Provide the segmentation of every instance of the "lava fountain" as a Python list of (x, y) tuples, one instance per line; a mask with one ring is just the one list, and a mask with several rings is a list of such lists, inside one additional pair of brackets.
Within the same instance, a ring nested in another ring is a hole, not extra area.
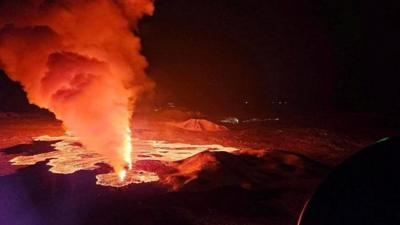
[(124, 179), (127, 169), (132, 168), (130, 121), (135, 101), (140, 93), (153, 89), (153, 84), (145, 75), (147, 61), (141, 54), (141, 42), (132, 30), (136, 29), (138, 22), (143, 16), (152, 14), (154, 9), (153, 0), (95, 0), (87, 1), (65, 0), (29, 0), (25, 1), (0, 1), (0, 65), (10, 78), (21, 83), (30, 102), (53, 112), (57, 118), (62, 121), (66, 129), (78, 137), (83, 146), (88, 150), (96, 152), (106, 157), (120, 178)]

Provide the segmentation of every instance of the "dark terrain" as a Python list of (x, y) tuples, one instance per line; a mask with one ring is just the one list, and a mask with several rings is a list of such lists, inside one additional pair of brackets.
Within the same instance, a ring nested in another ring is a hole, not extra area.
[[(61, 135), (63, 131), (59, 122), (43, 114), (2, 114), (0, 125), (1, 135), (0, 208), (0, 222), (7, 225), (80, 224), (273, 224), (294, 224), (304, 204), (323, 178), (327, 175), (332, 168), (362, 148), (384, 137), (397, 134), (396, 124), (385, 124), (385, 117), (358, 115), (336, 115), (322, 114), (316, 116), (282, 116), (279, 121), (244, 123), (237, 125), (227, 125), (230, 130), (219, 132), (195, 132), (166, 126), (165, 122), (173, 119), (165, 115), (178, 114), (177, 112), (161, 113), (146, 117), (138, 115), (133, 122), (134, 129), (133, 136), (143, 139), (157, 139), (198, 144), (213, 143), (236, 147), (241, 149), (233, 154), (222, 152), (204, 152), (179, 162), (160, 164), (173, 170), (161, 172), (160, 182), (134, 185), (121, 188), (113, 188), (96, 185), (94, 175), (111, 169), (106, 165), (95, 171), (80, 171), (70, 175), (60, 175), (49, 172), (49, 167), (43, 163), (23, 168), (13, 166), (7, 161), (16, 156), (34, 154), (52, 150), (49, 143), (32, 142), (32, 137), (43, 135)], [(158, 162), (137, 162), (140, 167), (157, 167)], [(176, 116), (173, 120), (186, 119), (181, 116)]]

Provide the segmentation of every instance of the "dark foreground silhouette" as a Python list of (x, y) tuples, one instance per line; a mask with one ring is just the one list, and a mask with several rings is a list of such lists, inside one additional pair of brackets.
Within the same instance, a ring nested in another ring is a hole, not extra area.
[(301, 225), (339, 225), (377, 224), (396, 225), (400, 224), (400, 188), (399, 169), (398, 167), (400, 155), (400, 138), (385, 139), (363, 150), (340, 165), (328, 178), (320, 187), (308, 204), (301, 220)]

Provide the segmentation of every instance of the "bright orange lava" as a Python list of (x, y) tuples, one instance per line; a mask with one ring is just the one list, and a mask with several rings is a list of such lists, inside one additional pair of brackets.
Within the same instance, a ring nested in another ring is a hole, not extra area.
[(119, 172), (118, 175), (121, 182), (123, 182), (127, 174), (127, 171), (125, 170), (123, 170)]
[[(42, 136), (34, 139), (36, 141), (45, 141), (52, 142), (57, 141), (52, 145), (55, 151), (26, 156), (19, 156), (9, 160), (14, 165), (23, 165), (27, 166), (34, 165), (39, 162), (49, 160), (47, 165), (51, 166), (50, 171), (54, 173), (63, 174), (71, 174), (81, 170), (94, 170), (98, 168), (100, 163), (104, 163), (112, 165), (108, 158), (97, 153), (86, 150), (79, 144), (79, 140), (75, 137), (67, 134), (59, 137)], [(182, 160), (204, 151), (219, 151), (232, 152), (238, 150), (237, 148), (224, 146), (215, 144), (207, 145), (199, 145), (180, 143), (170, 143), (165, 141), (153, 140), (142, 140), (138, 139), (132, 140), (129, 138), (126, 143), (127, 149), (130, 153), (125, 155), (127, 163), (132, 161), (132, 148), (135, 149), (135, 161), (146, 160), (154, 160), (168, 162)], [(106, 186), (119, 187), (125, 186), (130, 184), (154, 182), (159, 180), (158, 175), (153, 172), (139, 170), (132, 168), (132, 163), (128, 164), (128, 168), (118, 171), (105, 174), (96, 174), (97, 184)], [(127, 144), (129, 141), (133, 143), (133, 147)]]

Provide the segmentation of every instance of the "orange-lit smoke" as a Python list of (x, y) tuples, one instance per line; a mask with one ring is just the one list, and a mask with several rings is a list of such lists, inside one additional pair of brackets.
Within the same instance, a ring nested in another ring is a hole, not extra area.
[(139, 93), (152, 88), (152, 83), (145, 77), (146, 59), (140, 54), (141, 48), (140, 39), (132, 32), (136, 27), (139, 19), (145, 15), (151, 15), (154, 9), (152, 0), (31, 0), (17, 1), (0, 1), (0, 65), (13, 80), (18, 81), (22, 84), (30, 102), (53, 112), (57, 118), (63, 121), (65, 127), (80, 139), (81, 143), (88, 149), (105, 155), (110, 161), (116, 172), (120, 172), (131, 163), (131, 154), (130, 119), (135, 101)]

